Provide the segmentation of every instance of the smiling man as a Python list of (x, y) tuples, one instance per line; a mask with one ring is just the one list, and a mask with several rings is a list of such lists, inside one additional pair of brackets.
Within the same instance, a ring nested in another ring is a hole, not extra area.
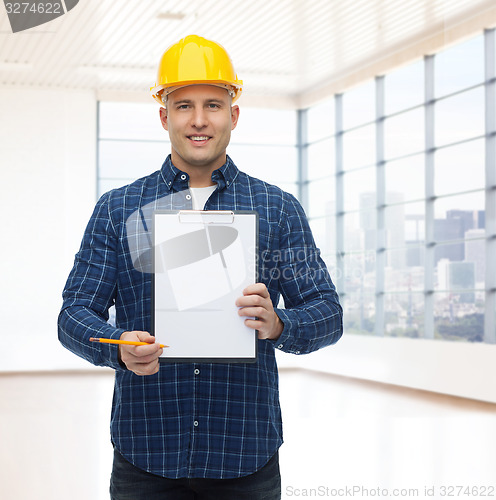
[[(295, 198), (281, 189), (241, 172), (225, 152), (241, 112), (235, 103), (243, 87), (225, 50), (217, 43), (192, 35), (171, 46), (163, 55), (152, 95), (161, 104), (160, 119), (171, 140), (171, 152), (159, 170), (129, 185), (104, 194), (97, 203), (63, 293), (64, 302), (59, 317), (59, 339), (65, 347), (94, 364), (112, 367), (116, 371), (111, 426), (114, 460), (111, 482), (111, 499), (118, 500), (209, 499), (216, 500), (278, 500), (281, 496), (278, 450), (283, 442), (275, 349), (303, 355), (334, 343), (342, 336), (342, 312), (333, 283), (315, 245), (305, 214)], [(259, 216), (259, 282), (247, 287), (234, 305), (249, 328), (259, 331), (257, 363), (158, 363), (162, 350), (151, 335), (151, 275), (146, 265), (133, 258), (134, 234), (129, 234), (130, 222), (138, 214), (145, 219), (150, 207), (166, 204), (171, 209), (230, 210), (256, 210)], [(89, 343), (90, 336), (146, 342), (150, 345), (113, 347), (105, 343)], [(116, 310), (115, 327), (107, 322), (112, 304)], [(285, 308), (276, 307), (283, 296)]]

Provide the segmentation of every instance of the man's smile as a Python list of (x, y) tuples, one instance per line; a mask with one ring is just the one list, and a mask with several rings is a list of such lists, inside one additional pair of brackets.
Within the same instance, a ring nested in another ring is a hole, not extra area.
[(209, 140), (211, 138), (208, 136), (188, 136), (189, 139), (195, 142), (200, 142)]

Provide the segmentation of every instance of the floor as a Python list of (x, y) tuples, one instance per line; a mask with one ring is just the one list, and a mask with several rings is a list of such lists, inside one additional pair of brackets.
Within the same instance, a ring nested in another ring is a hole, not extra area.
[[(480, 496), (496, 496), (496, 405), (301, 370), (282, 369), (280, 377), (280, 389), (286, 441), (280, 452), (283, 499), (312, 497), (331, 498), (341, 497), (362, 498), (428, 498)], [(104, 370), (83, 372), (0, 374), (0, 466), (1, 470), (0, 499), (6, 500), (107, 500), (111, 458), (108, 426), (113, 379), (112, 372)]]

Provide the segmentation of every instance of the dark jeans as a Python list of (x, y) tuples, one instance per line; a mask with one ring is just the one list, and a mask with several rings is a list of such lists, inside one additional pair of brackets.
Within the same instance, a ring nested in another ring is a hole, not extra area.
[(278, 451), (262, 469), (250, 475), (232, 479), (209, 479), (193, 478), (169, 479), (146, 472), (132, 465), (126, 460), (114, 448), (114, 460), (110, 488), (111, 500), (252, 500), (281, 500), (281, 481), (279, 469)]

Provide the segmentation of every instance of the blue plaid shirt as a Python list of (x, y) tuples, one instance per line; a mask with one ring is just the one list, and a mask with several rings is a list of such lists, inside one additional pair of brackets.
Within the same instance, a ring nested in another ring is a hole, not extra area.
[[(302, 208), (292, 195), (239, 171), (229, 157), (224, 165), (211, 175), (217, 187), (204, 206), (206, 210), (256, 210), (259, 214), (259, 281), (265, 283), (275, 307), (282, 293), (285, 308), (275, 310), (285, 326), (278, 341), (258, 340), (258, 359), (256, 363), (164, 363), (157, 374), (139, 377), (119, 363), (116, 346), (89, 342), (90, 337), (119, 338), (124, 331), (138, 330), (150, 331), (151, 315), (150, 309), (151, 273), (137, 267), (131, 256), (132, 245), (126, 225), (132, 214), (161, 200), (160, 208), (192, 209), (188, 185), (189, 177), (174, 166), (169, 155), (160, 170), (129, 185), (106, 193), (98, 201), (88, 225), (63, 293), (63, 304), (59, 319), (59, 339), (65, 347), (93, 364), (115, 368), (115, 384), (111, 420), (111, 440), (125, 458), (139, 468), (164, 477), (233, 478), (250, 474), (262, 468), (283, 442), (275, 349), (296, 354), (308, 353), (336, 342), (342, 336), (342, 311), (332, 282), (316, 247)], [(108, 323), (109, 308), (115, 304), (115, 327)]]

